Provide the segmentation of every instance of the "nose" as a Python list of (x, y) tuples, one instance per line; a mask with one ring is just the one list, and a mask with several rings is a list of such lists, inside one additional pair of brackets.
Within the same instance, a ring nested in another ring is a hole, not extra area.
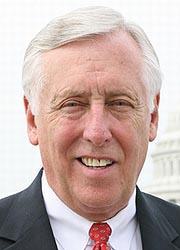
[(109, 114), (106, 114), (102, 107), (97, 107), (89, 111), (88, 117), (87, 121), (84, 126), (83, 137), (85, 140), (90, 142), (94, 145), (100, 147), (111, 140), (112, 136), (112, 134), (109, 127), (108, 117), (106, 116)]

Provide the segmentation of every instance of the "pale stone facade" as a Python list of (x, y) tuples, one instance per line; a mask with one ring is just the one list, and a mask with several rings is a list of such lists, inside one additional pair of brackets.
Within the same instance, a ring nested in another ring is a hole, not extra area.
[(146, 187), (145, 190), (153, 194), (166, 200), (174, 202), (180, 204), (180, 110), (169, 114), (168, 126), (166, 131), (160, 140), (157, 144), (153, 153), (152, 156), (154, 168), (153, 179), (152, 184)]

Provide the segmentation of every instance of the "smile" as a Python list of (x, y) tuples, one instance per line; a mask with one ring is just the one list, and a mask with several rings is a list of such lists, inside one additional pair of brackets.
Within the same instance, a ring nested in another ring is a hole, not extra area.
[(99, 159), (84, 157), (80, 158), (79, 157), (80, 162), (87, 167), (94, 168), (98, 168), (100, 169), (105, 168), (111, 166), (114, 162), (112, 160), (108, 159)]

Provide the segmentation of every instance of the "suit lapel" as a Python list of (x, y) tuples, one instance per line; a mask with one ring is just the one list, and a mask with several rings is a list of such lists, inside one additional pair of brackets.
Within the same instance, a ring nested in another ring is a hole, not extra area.
[(46, 211), (41, 191), (41, 177), (42, 173), (41, 171), (30, 187), (24, 191), (14, 196), (14, 200), (11, 207), (7, 213), (5, 220), (0, 229), (0, 236), (8, 242), (9, 242), (9, 246), (3, 250), (57, 250), (56, 244), (53, 235), (52, 231)]
[[(4, 247), (3, 250), (57, 250), (57, 248), (46, 211), (41, 191), (41, 180), (42, 170), (29, 188), (17, 195), (11, 197), (12, 204), (4, 217), (4, 223), (1, 224), (0, 231), (0, 242), (2, 239)], [(137, 217), (139, 222), (142, 240), (143, 250), (180, 250), (180, 246), (175, 245), (176, 240), (179, 240), (179, 235), (160, 210), (153, 200), (154, 199), (142, 193), (137, 188)]]
[(43, 218), (39, 218), (39, 220), (35, 222), (33, 226), (18, 239), (16, 240), (14, 244), (10, 245), (7, 249), (6, 247), (5, 250), (57, 250), (56, 244), (55, 243), (54, 238), (49, 227), (48, 222), (44, 216)]
[(143, 194), (137, 189), (137, 217), (139, 222), (141, 234), (143, 249), (144, 250), (179, 250), (180, 248), (174, 244), (173, 243), (179, 236), (175, 229), (174, 228), (165, 217), (157, 206), (155, 206), (153, 200), (149, 199), (147, 195)]

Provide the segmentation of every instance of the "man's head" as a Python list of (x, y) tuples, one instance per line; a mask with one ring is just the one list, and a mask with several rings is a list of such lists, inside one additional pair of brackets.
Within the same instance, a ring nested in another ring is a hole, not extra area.
[(158, 60), (152, 47), (143, 31), (138, 27), (125, 21), (120, 14), (110, 9), (101, 7), (95, 7), (78, 10), (61, 18), (56, 19), (40, 32), (31, 43), (26, 54), (23, 75), (29, 139), (33, 145), (39, 144), (43, 165), (49, 184), (60, 198), (70, 207), (79, 214), (91, 220), (104, 220), (113, 216), (121, 209), (126, 206), (134, 188), (145, 159), (149, 141), (153, 140), (156, 136), (158, 117), (159, 94), (161, 82)]

